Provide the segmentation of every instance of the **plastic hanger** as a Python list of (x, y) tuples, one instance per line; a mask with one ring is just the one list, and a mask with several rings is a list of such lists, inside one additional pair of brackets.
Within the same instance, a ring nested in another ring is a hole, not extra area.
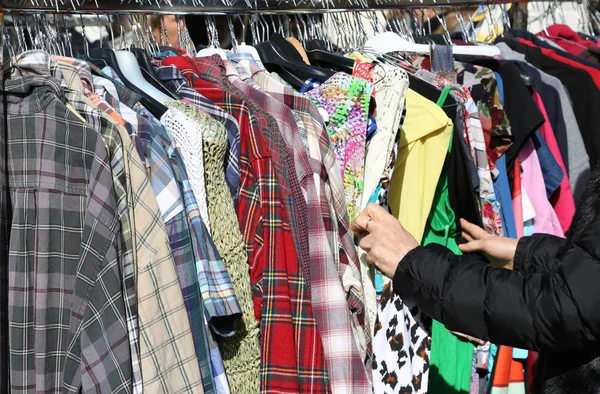
[[(351, 74), (354, 66), (354, 60), (327, 50), (327, 46), (323, 47), (320, 45), (324, 44), (324, 40), (316, 38), (309, 40), (304, 40), (305, 45), (307, 48), (306, 54), (312, 65), (313, 64), (318, 65), (338, 71), (342, 71)], [(321, 29), (315, 28), (317, 23), (314, 18), (307, 17), (310, 31), (316, 33)], [(316, 46), (308, 49), (308, 41), (310, 41)]]
[(263, 63), (266, 67), (278, 72), (289, 83), (296, 87), (304, 86), (306, 80), (313, 78), (320, 79), (324, 81), (330, 78), (334, 73), (329, 70), (317, 67), (306, 65), (305, 63), (294, 61), (283, 55), (281, 51), (273, 42), (269, 41), (256, 45), (256, 49), (260, 56)]
[[(227, 16), (229, 28), (232, 39), (232, 53), (238, 53), (247, 54), (251, 56), (255, 63), (259, 68), (264, 69), (262, 62), (258, 53), (255, 48), (247, 44), (243, 41), (239, 44), (235, 35), (235, 31), (232, 20), (231, 16)], [(246, 25), (239, 14), (237, 16), (242, 26), (242, 40), (246, 39), (245, 38), (246, 32)]]
[(179, 100), (181, 98), (166, 86), (162, 81), (157, 78), (153, 70), (148, 53), (144, 49), (140, 48), (130, 48), (130, 50), (134, 55), (140, 67), (143, 76), (146, 81), (166, 95), (170, 97), (175, 100)]
[[(428, 45), (412, 43), (404, 39), (395, 33), (389, 32), (384, 32), (370, 39), (365, 43), (365, 47), (371, 49), (376, 52), (382, 53), (399, 52), (406, 52), (422, 54), (429, 54), (430, 50)], [(453, 45), (453, 53), (457, 55), (488, 56), (486, 57), (498, 57), (502, 54), (497, 47), (485, 45), (473, 46), (463, 46)]]
[[(165, 86), (163, 82), (159, 80), (154, 72), (148, 52), (144, 49), (140, 47), (132, 47), (128, 49), (134, 54), (143, 76), (146, 81), (163, 93), (175, 100), (179, 100), (179, 97), (167, 87)], [(137, 45), (141, 46), (145, 44), (144, 42), (146, 39), (142, 33), (143, 31), (139, 25), (137, 19), (133, 19), (128, 15), (128, 19), (132, 26), (136, 26), (137, 35), (133, 36), (137, 38)]]
[(329, 68), (338, 71), (342, 71), (351, 74), (353, 69), (354, 64), (354, 60), (343, 56), (320, 49), (314, 49), (306, 51), (308, 57), (312, 64), (313, 64)]
[(115, 52), (117, 62), (122, 73), (133, 86), (135, 86), (160, 103), (163, 103), (173, 99), (150, 84), (144, 77), (139, 64), (135, 56), (132, 52), (124, 50)]
[(219, 47), (220, 43), (219, 43), (217, 31), (215, 22), (212, 16), (206, 16), (206, 25), (211, 47), (204, 48), (197, 52), (196, 57), (209, 57), (214, 55), (218, 55), (223, 60), (227, 60), (227, 56), (224, 50)]

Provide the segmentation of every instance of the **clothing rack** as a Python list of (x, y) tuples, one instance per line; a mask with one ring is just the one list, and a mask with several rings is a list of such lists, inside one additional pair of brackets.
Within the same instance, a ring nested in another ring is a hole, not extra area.
[(285, 13), (319, 13), (353, 11), (365, 11), (402, 9), (409, 8), (423, 8), (449, 6), (467, 6), (518, 2), (515, 0), (222, 0), (113, 0), (58, 0), (0, 0), (0, 13), (125, 13), (148, 14), (188, 14), (233, 15), (258, 12), (270, 14)]

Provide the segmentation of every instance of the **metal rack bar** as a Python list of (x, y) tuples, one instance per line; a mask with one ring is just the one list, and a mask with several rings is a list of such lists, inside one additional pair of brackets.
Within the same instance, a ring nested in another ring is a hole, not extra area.
[(222, 1), (218, 0), (99, 0), (99, 5), (93, 0), (0, 0), (0, 13), (126, 13), (149, 14), (197, 14), (232, 15), (258, 12), (267, 14), (286, 13), (323, 13), (332, 12), (386, 10), (413, 8), (424, 8), (450, 6), (467, 6), (487, 4), (495, 4), (515, 2), (520, 0), (226, 0)]

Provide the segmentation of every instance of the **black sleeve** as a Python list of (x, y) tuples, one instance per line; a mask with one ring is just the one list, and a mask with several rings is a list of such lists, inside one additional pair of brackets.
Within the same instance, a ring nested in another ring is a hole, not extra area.
[(567, 244), (567, 239), (545, 234), (535, 234), (529, 237), (520, 238), (514, 260), (514, 270), (524, 274), (535, 273), (547, 273), (556, 269), (560, 263), (559, 254)]
[(394, 291), (407, 300), (411, 300), (427, 314), (442, 323), (450, 330), (461, 332), (500, 344), (539, 351), (572, 351), (584, 348), (600, 338), (600, 310), (597, 306), (597, 300), (600, 296), (600, 264), (585, 251), (574, 245), (550, 273), (522, 273), (500, 268), (494, 268), (475, 255), (457, 256), (445, 247), (433, 244), (412, 250), (399, 264), (393, 282)]

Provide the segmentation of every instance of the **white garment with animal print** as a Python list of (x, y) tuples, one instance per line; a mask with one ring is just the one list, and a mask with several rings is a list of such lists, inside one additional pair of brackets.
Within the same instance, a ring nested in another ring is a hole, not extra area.
[(374, 394), (418, 394), (427, 392), (429, 371), (429, 352), (431, 340), (427, 333), (430, 332), (431, 320), (416, 308), (410, 308), (393, 292), (391, 280), (386, 278), (378, 309), (378, 314), (374, 330), (373, 353), (373, 376)]

